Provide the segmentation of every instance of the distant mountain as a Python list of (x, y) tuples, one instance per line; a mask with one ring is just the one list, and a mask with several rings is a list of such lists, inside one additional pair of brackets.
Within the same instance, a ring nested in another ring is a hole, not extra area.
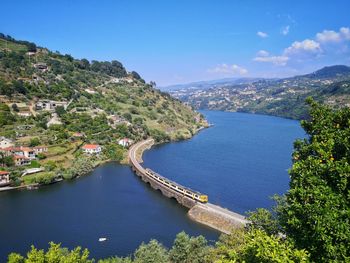
[(182, 89), (170, 91), (173, 96), (189, 104), (198, 109), (205, 109), (246, 112), (272, 115), (297, 119), (302, 119), (307, 117), (307, 109), (305, 104), (305, 100), (309, 95), (316, 100), (331, 106), (335, 108), (339, 107), (350, 106), (350, 67), (341, 65), (325, 67), (309, 74), (286, 78), (276, 79), (260, 79), (255, 81), (237, 84), (237, 80), (229, 82), (212, 84), (208, 83), (205, 88), (189, 89)]
[(310, 74), (304, 75), (304, 77), (315, 78), (325, 79), (326, 78), (334, 78), (343, 76), (347, 77), (350, 73), (350, 67), (343, 65), (335, 65), (333, 66), (325, 67)]
[(208, 89), (217, 86), (238, 85), (252, 83), (261, 80), (263, 80), (263, 78), (223, 78), (225, 79), (221, 79), (206, 81), (202, 81), (194, 82), (183, 84), (172, 85), (163, 87), (160, 87), (160, 90), (165, 91), (172, 91), (186, 89), (194, 90), (199, 89)]

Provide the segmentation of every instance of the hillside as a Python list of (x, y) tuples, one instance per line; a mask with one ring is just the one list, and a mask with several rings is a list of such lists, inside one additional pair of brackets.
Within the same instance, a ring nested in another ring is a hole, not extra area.
[[(177, 140), (191, 137), (201, 127), (207, 125), (202, 116), (169, 95), (153, 88), (142, 79), (136, 71), (128, 72), (119, 61), (89, 61), (85, 59), (76, 59), (69, 55), (63, 55), (35, 45), (26, 41), (19, 41), (0, 33), (0, 136), (13, 141), (14, 146), (28, 146), (43, 145), (48, 148), (48, 152), (41, 158), (31, 162), (31, 166), (41, 166), (51, 164), (55, 167), (67, 168), (78, 159), (87, 157), (82, 155), (81, 146), (85, 144), (102, 144), (103, 154), (96, 158), (92, 158), (95, 165), (105, 160), (118, 160), (122, 159), (126, 149), (118, 145), (118, 141), (125, 138), (126, 144), (151, 136), (160, 142), (170, 140)], [(0, 160), (3, 166), (9, 166), (15, 179), (25, 167), (14, 167), (12, 161), (6, 161), (4, 155), (9, 154), (3, 151)], [(47, 168), (45, 172), (50, 172), (57, 168)]]
[(206, 109), (245, 112), (265, 114), (296, 119), (302, 119), (307, 117), (307, 108), (305, 104), (305, 99), (310, 96), (316, 100), (336, 108), (350, 105), (350, 67), (338, 65), (336, 66), (326, 67), (310, 74), (281, 79), (270, 79), (260, 80), (250, 83), (226, 85), (217, 85), (207, 89), (198, 89), (194, 90), (182, 89), (170, 92), (175, 97), (191, 105), (197, 109)]
[(186, 84), (184, 84), (172, 85), (159, 88), (163, 91), (170, 92), (172, 92), (178, 90), (182, 90), (186, 89), (191, 90), (202, 90), (209, 89), (214, 87), (225, 86), (244, 84), (247, 84), (262, 80), (262, 78), (224, 78), (226, 79), (221, 79), (205, 81), (193, 82)]
[[(96, 115), (106, 117), (105, 122), (112, 114), (130, 122), (133, 127), (145, 125), (149, 129), (157, 129), (166, 133), (174, 140), (180, 132), (188, 135), (200, 126), (198, 114), (178, 101), (146, 84), (136, 72), (127, 72), (121, 63), (117, 61), (107, 62), (89, 61), (85, 59), (78, 60), (68, 55), (64, 55), (41, 48), (37, 48), (31, 43), (0, 38), (0, 89), (1, 101), (10, 106), (14, 115), (32, 114), (33, 116), (40, 115), (40, 112), (35, 112), (35, 104), (41, 100), (49, 100), (67, 102), (66, 116), (63, 116), (63, 121), (67, 116), (72, 118), (86, 114), (90, 116)], [(11, 106), (16, 103), (19, 107), (19, 112), (14, 111)], [(136, 137), (141, 135), (137, 132)]]

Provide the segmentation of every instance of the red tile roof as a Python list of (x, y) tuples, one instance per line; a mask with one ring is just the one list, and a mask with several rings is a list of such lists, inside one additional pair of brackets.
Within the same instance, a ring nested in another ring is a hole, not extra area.
[(33, 149), (29, 147), (25, 147), (21, 146), (19, 147), (8, 147), (3, 149), (3, 150), (8, 151), (24, 151), (28, 152), (33, 151)]
[(100, 145), (95, 144), (87, 144), (83, 146), (82, 149), (96, 149), (101, 146), (98, 146)]
[(9, 173), (10, 172), (4, 171), (0, 171), (0, 175), (8, 175)]
[(24, 156), (18, 155), (14, 155), (13, 158), (16, 159), (21, 159), (28, 160), (30, 159)]

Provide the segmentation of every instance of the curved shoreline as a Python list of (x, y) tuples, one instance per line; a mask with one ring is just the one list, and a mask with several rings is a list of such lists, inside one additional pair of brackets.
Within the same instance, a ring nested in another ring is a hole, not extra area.
[[(244, 216), (229, 210), (213, 204), (209, 203), (201, 203), (196, 201), (193, 205), (187, 206), (179, 202), (181, 204), (188, 208), (190, 208), (188, 212), (189, 218), (196, 222), (203, 224), (221, 232), (227, 234), (231, 233), (232, 229), (237, 228), (241, 228), (245, 226), (248, 222)], [(132, 166), (135, 173), (140, 176), (139, 172), (140, 173), (144, 173), (145, 169), (140, 163), (142, 162), (142, 156), (145, 150), (150, 148), (154, 145), (154, 141), (151, 137), (149, 139), (139, 142), (134, 145), (130, 148), (128, 152), (129, 164)]]

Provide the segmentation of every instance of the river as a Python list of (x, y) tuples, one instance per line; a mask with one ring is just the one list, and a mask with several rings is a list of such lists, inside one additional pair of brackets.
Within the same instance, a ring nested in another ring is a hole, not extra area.
[[(0, 192), (0, 262), (4, 261), (8, 253), (12, 251), (23, 253), (33, 244), (44, 249), (49, 241), (61, 242), (63, 246), (71, 248), (78, 245), (89, 248), (92, 256), (98, 258), (114, 255), (127, 255), (133, 252), (142, 241), (148, 242), (153, 237), (169, 247), (178, 232), (183, 230), (192, 235), (203, 235), (212, 242), (218, 238), (219, 233), (192, 221), (186, 215), (187, 210), (178, 205), (174, 200), (166, 199), (158, 192), (153, 190), (134, 175), (129, 167), (113, 163), (109, 163), (94, 170), (91, 174), (72, 181), (57, 184), (30, 191)], [(297, 121), (267, 116), (238, 113), (203, 111), (207, 118), (214, 126), (201, 132), (190, 140), (156, 146), (144, 154), (144, 165), (175, 181), (207, 194), (211, 202), (241, 213), (260, 207), (270, 208), (273, 203), (269, 197), (275, 194), (283, 194), (288, 188), (289, 179), (287, 170), (291, 165), (291, 156), (293, 140), (305, 136)], [(107, 242), (98, 242), (99, 237), (107, 237)]]

